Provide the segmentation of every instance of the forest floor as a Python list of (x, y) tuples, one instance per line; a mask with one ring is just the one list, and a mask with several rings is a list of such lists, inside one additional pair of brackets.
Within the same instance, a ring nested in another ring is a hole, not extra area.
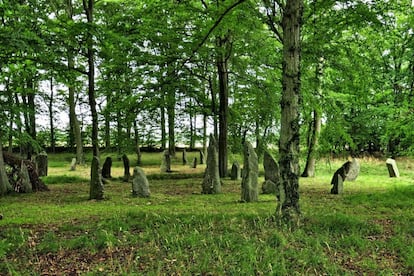
[[(120, 181), (123, 174), (122, 162), (115, 157), (112, 172), (113, 179), (105, 185), (105, 199), (101, 201), (89, 201), (89, 166), (78, 167), (76, 171), (69, 171), (70, 155), (50, 155), (49, 160), (49, 176), (43, 178), (51, 191), (28, 194), (14, 194), (0, 198), (0, 213), (4, 215), (0, 223), (0, 275), (345, 275), (414, 275), (414, 161), (410, 159), (397, 159), (401, 178), (389, 178), (384, 160), (361, 159), (361, 173), (355, 182), (344, 182), (344, 193), (340, 195), (330, 195), (330, 181), (333, 174), (346, 160), (320, 160), (317, 164), (317, 172), (314, 178), (300, 178), (300, 202), (302, 213), (302, 221), (299, 227), (291, 229), (277, 227), (273, 219), (276, 206), (275, 196), (261, 194), (257, 203), (240, 203), (240, 182), (224, 178), (222, 195), (201, 195), (202, 175), (206, 166), (200, 165), (196, 170), (180, 164), (181, 159), (174, 160), (172, 174), (160, 174), (158, 162), (161, 158), (161, 153), (143, 154), (143, 168), (150, 180), (151, 198), (136, 198), (131, 196), (131, 184)], [(262, 175), (259, 180), (259, 188), (264, 180)], [(196, 153), (188, 153), (190, 161)]]

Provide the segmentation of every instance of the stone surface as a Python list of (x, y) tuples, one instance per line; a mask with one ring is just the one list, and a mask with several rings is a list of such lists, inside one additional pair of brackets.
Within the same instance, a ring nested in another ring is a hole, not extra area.
[(352, 161), (348, 161), (343, 164), (334, 174), (331, 181), (331, 185), (333, 185), (333, 186), (331, 190), (331, 194), (339, 194), (343, 193), (343, 182), (346, 181), (354, 181), (358, 177), (360, 169), (359, 161), (355, 158), (353, 158)]
[(240, 180), (241, 178), (241, 171), (240, 164), (236, 161), (234, 162), (233, 162), (231, 170), (231, 179), (234, 180)]
[(243, 173), (241, 185), (241, 202), (253, 202), (258, 201), (258, 158), (253, 147), (249, 142), (245, 142), (244, 149), (244, 160)]
[(123, 180), (124, 182), (128, 182), (131, 176), (130, 171), (130, 163), (129, 159), (126, 154), (123, 154), (122, 158), (124, 169), (124, 173)]
[(93, 156), (91, 167), (91, 171), (90, 192), (90, 199), (102, 200), (104, 195), (104, 187), (102, 181), (100, 170), (99, 158), (97, 156)]
[(386, 160), (386, 164), (389, 174), (390, 177), (400, 177), (399, 171), (395, 160), (391, 158), (389, 158)]
[(76, 158), (72, 158), (70, 170), (73, 171), (77, 170), (76, 169), (77, 162)]
[(42, 151), (39, 155), (36, 156), (36, 160), (35, 158), (38, 174), (40, 176), (47, 176), (48, 174), (48, 156), (46, 152)]
[(262, 185), (262, 193), (267, 194), (278, 194), (278, 188), (277, 188), (280, 182), (280, 176), (279, 167), (277, 163), (271, 155), (266, 151), (265, 150), (264, 155), (263, 164), (265, 176), (265, 180)]
[(20, 170), (20, 177), (19, 181), (21, 181), (18, 186), (19, 186), (21, 190), (19, 192), (27, 193), (31, 193), (33, 191), (28, 169), (25, 163), (23, 162), (22, 162)]
[(160, 166), (161, 173), (171, 172), (171, 157), (168, 149), (166, 150), (164, 150), (162, 157), (161, 168)]
[(219, 174), (219, 169), (218, 158), (217, 145), (213, 135), (210, 135), (208, 150), (207, 157), (207, 163), (204, 177), (202, 185), (202, 194), (215, 194), (221, 192), (221, 182)]
[(360, 170), (360, 166), (359, 161), (355, 158), (353, 158), (352, 161), (345, 162), (349, 165), (344, 181), (354, 181), (358, 177)]
[(197, 168), (197, 159), (195, 156), (191, 165), (191, 168)]
[(204, 154), (202, 150), (201, 149), (199, 153), (200, 157), (199, 155), (200, 159), (199, 157), (200, 161), (199, 159), (200, 163), (200, 164), (204, 164), (204, 158), (205, 160), (204, 155)]
[(135, 167), (134, 169), (132, 185), (132, 194), (133, 196), (142, 197), (150, 197), (149, 183), (145, 174), (143, 170), (139, 167)]
[(111, 173), (112, 162), (112, 158), (111, 157), (107, 157), (103, 165), (102, 172), (102, 177), (106, 179), (108, 179), (112, 178)]
[(342, 194), (343, 192), (343, 183), (344, 181), (342, 175), (339, 173), (335, 173), (331, 182), (331, 183), (333, 186), (331, 190), (331, 194)]

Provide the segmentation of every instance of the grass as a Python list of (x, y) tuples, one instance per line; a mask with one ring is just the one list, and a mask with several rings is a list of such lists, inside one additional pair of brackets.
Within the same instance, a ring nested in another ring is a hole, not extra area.
[[(131, 184), (119, 181), (123, 173), (122, 162), (115, 158), (112, 173), (115, 178), (105, 186), (105, 201), (89, 201), (89, 166), (80, 167), (74, 172), (69, 171), (70, 159), (62, 155), (50, 156), (49, 176), (44, 179), (51, 191), (39, 193), (12, 195), (0, 198), (0, 212), (5, 216), (0, 222), (0, 275), (172, 275), (397, 275), (414, 274), (414, 180), (413, 161), (408, 159), (397, 160), (401, 175), (398, 179), (388, 177), (384, 160), (361, 160), (361, 174), (355, 182), (345, 182), (343, 195), (330, 195), (330, 177), (345, 160), (318, 161), (317, 177), (300, 179), (300, 202), (303, 215), (301, 227), (289, 230), (277, 227), (272, 218), (277, 204), (273, 195), (260, 195), (258, 203), (240, 203), (240, 182), (224, 178), (223, 193), (218, 195), (200, 195), (204, 164), (195, 169), (182, 165), (180, 159), (174, 160), (172, 174), (160, 174), (156, 160), (160, 160), (162, 154), (144, 154), (144, 169), (150, 180), (151, 197), (145, 199), (131, 197)], [(187, 153), (190, 159), (197, 153)]]

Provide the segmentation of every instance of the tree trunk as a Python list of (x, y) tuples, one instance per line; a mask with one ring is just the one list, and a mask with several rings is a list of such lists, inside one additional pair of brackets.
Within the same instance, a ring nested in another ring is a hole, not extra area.
[(282, 65), (283, 71), (282, 82), (283, 86), (281, 104), (281, 127), (279, 147), (279, 151), (280, 157), (279, 161), (281, 182), (282, 188), (280, 199), (277, 209), (277, 216), (283, 222), (295, 225), (299, 223), (300, 212), (299, 201), (299, 114), (300, 78), (300, 27), (302, 22), (303, 0), (287, 0), (286, 5), (283, 11), (282, 25), (283, 31), (283, 61)]
[(320, 115), (320, 112), (316, 109), (314, 109), (312, 123), (310, 127), (309, 140), (308, 147), (307, 159), (304, 171), (301, 175), (303, 177), (314, 177), (315, 173), (315, 169), (317, 149), (319, 137), (321, 129), (321, 123), (322, 119)]
[(175, 151), (175, 105), (176, 101), (175, 96), (175, 91), (173, 86), (172, 88), (168, 88), (172, 91), (168, 91), (167, 98), (167, 106), (168, 126), (168, 139), (169, 151), (171, 156), (175, 157), (176, 152)]
[(163, 91), (160, 92), (162, 92), (161, 97), (160, 112), (161, 134), (161, 146), (162, 150), (165, 150), (166, 148), (166, 136), (167, 136), (166, 132), (166, 128), (165, 111), (165, 96)]
[(219, 165), (219, 169), (220, 177), (225, 177), (227, 174), (228, 165), (227, 164), (227, 156), (228, 112), (228, 60), (231, 50), (230, 34), (227, 34), (226, 36), (218, 38), (218, 46), (217, 68), (219, 83), (219, 136), (218, 143)]
[(116, 118), (117, 116), (117, 150), (118, 154), (121, 154), (122, 150), (123, 139), (122, 128), (122, 123), (121, 125), (122, 118), (122, 114), (120, 110), (121, 109), (117, 109)]
[(104, 115), (105, 121), (105, 148), (107, 151), (111, 149), (110, 129), (110, 109), (108, 108), (111, 104), (111, 96), (109, 95), (107, 95), (106, 99), (107, 105), (105, 109)]
[(54, 122), (53, 115), (54, 117), (53, 110), (54, 93), (53, 86), (53, 79), (51, 76), (50, 83), (50, 93), (48, 109), (49, 109), (49, 115), (50, 133), (50, 140), (51, 152), (55, 153), (55, 149), (56, 141), (54, 127)]
[(4, 195), (13, 190), (9, 182), (8, 177), (6, 173), (4, 161), (3, 157), (2, 138), (1, 132), (0, 135), (0, 195)]
[(83, 5), (86, 15), (89, 26), (89, 31), (87, 35), (87, 48), (88, 70), (88, 97), (89, 105), (91, 110), (92, 122), (92, 131), (91, 135), (93, 156), (99, 157), (99, 149), (98, 126), (98, 116), (96, 108), (95, 83), (95, 74), (94, 53), (93, 36), (92, 32), (93, 16), (94, 0), (83, 0)]
[[(74, 138), (76, 147), (76, 164), (84, 164), (83, 147), (80, 124), (77, 118), (75, 109), (76, 105), (75, 98), (75, 89), (72, 78), (68, 78), (68, 101), (69, 109), (70, 129)], [(68, 61), (68, 69), (71, 70), (74, 66), (73, 50), (68, 47), (67, 49)], [(67, 0), (67, 14), (70, 21), (72, 21), (73, 13), (72, 0)]]
[(137, 158), (137, 165), (140, 166), (142, 165), (142, 156), (140, 148), (140, 144), (139, 133), (137, 122), (138, 121), (134, 120), (134, 130), (135, 146)]
[(215, 85), (214, 85), (211, 77), (209, 77), (209, 84), (211, 95), (211, 110), (213, 118), (213, 126), (214, 136), (217, 141), (218, 139), (218, 130), (217, 109), (216, 98)]

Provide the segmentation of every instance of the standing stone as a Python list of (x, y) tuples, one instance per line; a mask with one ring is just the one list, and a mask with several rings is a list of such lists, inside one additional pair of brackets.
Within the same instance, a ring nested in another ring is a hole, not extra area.
[(244, 163), (242, 180), (241, 185), (241, 202), (253, 202), (258, 201), (258, 158), (253, 147), (249, 142), (245, 142), (244, 149)]
[(386, 164), (389, 174), (390, 177), (400, 177), (399, 171), (395, 160), (391, 158), (389, 158), (386, 160)]
[(144, 172), (141, 168), (137, 166), (134, 169), (132, 185), (132, 195), (138, 197), (148, 197), (150, 196), (149, 183), (146, 176)]
[(280, 176), (279, 168), (278, 164), (270, 154), (266, 151), (264, 153), (264, 158), (263, 163), (265, 175), (265, 181), (262, 185), (262, 192), (265, 194), (278, 194), (279, 189), (277, 188), (280, 182), (279, 178)]
[(234, 162), (233, 162), (231, 170), (231, 179), (234, 180), (240, 180), (241, 176), (241, 172), (239, 163), (236, 161)]
[(186, 165), (188, 161), (187, 160), (187, 154), (185, 149), (183, 149), (182, 157), (183, 165)]
[(354, 181), (358, 177), (360, 170), (360, 166), (359, 162), (356, 158), (352, 158), (352, 161), (348, 161), (347, 163), (350, 162), (349, 165), (349, 167), (345, 178), (344, 181), (346, 180), (349, 181)]
[(201, 149), (199, 153), (200, 157), (200, 164), (204, 164), (204, 154), (202, 150)]
[(131, 176), (130, 173), (130, 162), (126, 154), (123, 154), (122, 158), (124, 167), (124, 173), (123, 180), (124, 182), (128, 182)]
[(208, 150), (207, 159), (207, 163), (204, 177), (202, 185), (202, 194), (216, 194), (221, 192), (221, 182), (219, 172), (218, 155), (216, 142), (214, 136), (211, 134), (210, 136)]
[(33, 191), (28, 169), (25, 163), (23, 162), (21, 163), (20, 174), (20, 183), (17, 185), (20, 187), (20, 191), (19, 192), (27, 193), (31, 193)]
[(38, 174), (40, 176), (47, 176), (48, 172), (48, 156), (46, 152), (42, 151), (39, 155), (36, 156), (36, 160), (35, 158)]
[(71, 166), (70, 169), (71, 171), (75, 171), (76, 170), (76, 166), (77, 162), (76, 158), (72, 158)]
[(171, 172), (171, 158), (169, 150), (167, 149), (168, 150), (164, 150), (162, 158), (161, 168), (160, 166), (161, 173), (170, 172)]
[(341, 166), (334, 174), (331, 181), (331, 185), (333, 185), (332, 189), (331, 190), (331, 194), (339, 194), (343, 193), (343, 182), (346, 180), (350, 181), (354, 181), (358, 176), (359, 175), (360, 167), (358, 160), (355, 158), (353, 158), (352, 161), (348, 161)]
[(102, 181), (100, 170), (99, 158), (97, 156), (93, 156), (91, 167), (91, 172), (90, 191), (90, 195), (89, 199), (103, 200), (104, 191), (104, 187)]
[(102, 176), (103, 178), (108, 179), (112, 178), (111, 173), (112, 159), (111, 157), (107, 157), (103, 165), (102, 172)]
[(195, 156), (192, 163), (192, 166), (190, 167), (195, 168), (197, 167), (197, 159)]

